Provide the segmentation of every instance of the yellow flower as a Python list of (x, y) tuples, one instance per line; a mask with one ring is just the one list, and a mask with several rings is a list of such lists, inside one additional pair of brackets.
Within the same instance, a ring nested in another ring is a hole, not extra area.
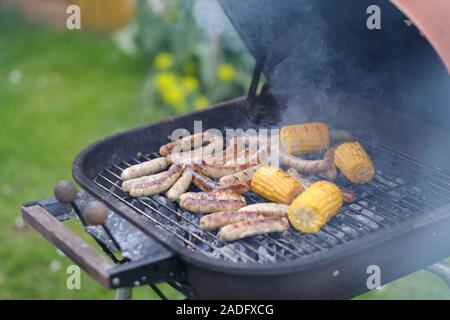
[(199, 81), (193, 76), (185, 76), (182, 80), (183, 85), (187, 92), (192, 92), (198, 89), (199, 87)]
[(234, 80), (236, 72), (233, 66), (229, 64), (222, 64), (217, 68), (216, 72), (218, 79), (224, 82), (230, 82)]
[(158, 70), (162, 70), (170, 68), (173, 64), (173, 55), (167, 52), (161, 52), (163, 53), (159, 53), (155, 58), (153, 62), (154, 67)]
[(175, 85), (161, 92), (161, 95), (164, 102), (165, 103), (170, 106), (174, 108), (177, 112), (182, 112), (186, 110), (187, 108), (185, 93), (181, 87), (176, 85)]
[(163, 92), (169, 89), (177, 84), (177, 77), (174, 73), (170, 72), (162, 72), (155, 75), (155, 85), (158, 91)]
[(208, 106), (209, 104), (209, 100), (204, 96), (199, 96), (194, 99), (194, 108), (198, 110), (198, 109), (202, 109)]

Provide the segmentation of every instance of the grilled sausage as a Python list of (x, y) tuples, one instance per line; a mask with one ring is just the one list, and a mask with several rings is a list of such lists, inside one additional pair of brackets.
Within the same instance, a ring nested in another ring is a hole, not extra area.
[(289, 223), (286, 217), (280, 218), (264, 218), (255, 220), (247, 221), (241, 221), (236, 223), (230, 224), (224, 227), (219, 231), (218, 236), (220, 240), (225, 241), (232, 241), (255, 235), (276, 232), (281, 232), (287, 230), (289, 227)]
[(190, 172), (185, 171), (178, 180), (174, 183), (172, 187), (167, 191), (166, 196), (169, 201), (177, 201), (180, 196), (184, 193), (186, 192), (190, 185), (192, 180), (192, 176)]
[(166, 156), (170, 163), (175, 164), (180, 164), (180, 165), (196, 163), (200, 163), (203, 161), (205, 152), (204, 148), (198, 148), (198, 149), (192, 151), (192, 150), (188, 151), (170, 154)]
[(220, 191), (231, 192), (239, 194), (242, 194), (250, 190), (251, 187), (250, 180), (222, 186), (215, 181), (204, 175), (195, 171), (192, 167), (188, 166), (186, 170), (191, 173), (193, 178), (192, 181), (199, 189), (205, 192)]
[(249, 168), (245, 170), (229, 175), (223, 177), (219, 180), (219, 184), (223, 186), (230, 185), (243, 182), (251, 181), (252, 178), (254, 174), (261, 166), (262, 165), (256, 165), (254, 166)]
[(186, 166), (186, 171), (190, 173), (192, 176), (192, 183), (196, 186), (201, 190), (205, 192), (208, 192), (216, 190), (219, 186), (217, 182), (202, 174), (195, 171), (191, 165)]
[(236, 154), (233, 158), (229, 159), (224, 163), (228, 165), (233, 164), (235, 164), (239, 162), (244, 163), (248, 161), (246, 160), (242, 161), (242, 159), (248, 159), (248, 158), (251, 153), (250, 147), (249, 149), (248, 147), (244, 149), (236, 153)]
[(237, 183), (231, 184), (224, 186), (220, 186), (214, 191), (222, 191), (231, 192), (239, 194), (242, 194), (246, 192), (250, 191), (251, 187), (251, 180), (247, 180), (249, 181), (245, 181)]
[(128, 192), (132, 189), (132, 187), (142, 184), (146, 184), (153, 183), (153, 181), (157, 180), (166, 175), (167, 171), (165, 171), (160, 173), (142, 177), (123, 181), (122, 186), (123, 191)]
[(226, 163), (228, 165), (236, 165), (248, 163), (255, 165), (260, 164), (266, 163), (269, 155), (269, 151), (267, 146), (265, 145), (264, 145), (255, 152), (254, 151), (253, 153), (251, 148), (247, 148), (243, 150), (241, 154), (237, 156), (234, 160), (231, 160)]
[[(288, 174), (299, 182), (305, 189), (309, 187), (313, 182), (305, 178), (298, 173), (298, 171), (293, 168), (289, 168), (287, 171)], [(349, 203), (353, 203), (356, 199), (356, 194), (353, 190), (349, 189), (344, 189), (340, 188), (343, 199), (343, 202), (348, 204)]]
[(156, 194), (163, 192), (167, 190), (175, 183), (182, 173), (182, 167), (178, 165), (172, 165), (167, 171), (153, 175), (141, 178), (125, 181), (122, 185), (123, 190), (128, 192), (133, 197), (137, 197), (148, 196)]
[(217, 135), (207, 132), (202, 132), (200, 133), (194, 134), (166, 144), (160, 147), (159, 153), (163, 156), (166, 156), (170, 154), (174, 151), (178, 151), (181, 152), (185, 150), (189, 150), (201, 147), (205, 142), (209, 142), (209, 144), (213, 143), (218, 143), (223, 142), (223, 138)]
[(220, 178), (232, 174), (242, 171), (246, 169), (255, 165), (251, 163), (241, 164), (230, 165), (222, 164), (209, 164), (204, 162), (200, 164), (193, 164), (193, 169), (211, 178)]
[(330, 148), (325, 154), (323, 159), (327, 164), (323, 172), (324, 175), (327, 179), (332, 180), (336, 179), (337, 175), (337, 168), (334, 162), (335, 148)]
[(297, 170), (293, 168), (289, 168), (287, 171), (288, 174), (293, 178), (299, 182), (305, 189), (309, 188), (309, 186), (313, 184), (313, 181), (311, 181), (305, 178), (299, 174)]
[(169, 161), (164, 157), (154, 159), (135, 165), (131, 166), (123, 171), (121, 175), (121, 180), (128, 180), (137, 178), (157, 173), (162, 171), (166, 169), (169, 165)]
[(293, 168), (300, 172), (311, 173), (316, 173), (323, 172), (328, 179), (335, 179), (337, 174), (336, 168), (334, 164), (334, 149), (330, 148), (326, 153), (323, 159), (319, 160), (307, 160), (294, 156), (280, 150), (280, 162), (285, 165)]
[(214, 158), (214, 151), (223, 149), (223, 140), (220, 139), (222, 138), (218, 138), (205, 146), (200, 147), (193, 150), (183, 151), (177, 149), (179, 148), (174, 148), (172, 152), (168, 156), (167, 154), (167, 159), (172, 163), (181, 164), (200, 163), (203, 161), (210, 163), (214, 161), (210, 160)]
[(205, 146), (194, 149), (196, 150), (181, 151), (174, 149), (172, 153), (166, 156), (170, 163), (183, 164), (201, 163), (204, 161), (209, 163), (213, 163), (214, 155), (213, 155), (216, 150), (221, 150), (223, 146), (223, 140), (217, 140), (212, 142)]
[(222, 211), (229, 211), (236, 210), (246, 205), (246, 201), (242, 196), (235, 193), (227, 192), (200, 192), (196, 193), (192, 192), (187, 192), (179, 197), (179, 203), (181, 207), (190, 211), (202, 213), (208, 213)]
[(246, 206), (240, 209), (239, 210), (239, 211), (250, 212), (268, 212), (274, 215), (276, 215), (282, 217), (287, 216), (289, 206), (285, 204), (271, 203), (256, 203), (258, 204), (254, 204)]
[(231, 159), (228, 159), (226, 163), (224, 163), (228, 165), (239, 164), (247, 163), (251, 155), (255, 153), (255, 150), (251, 150), (253, 149), (249, 147), (246, 147), (246, 148), (237, 153), (236, 156)]
[(227, 211), (223, 212), (217, 212), (213, 213), (203, 216), (200, 220), (200, 227), (205, 230), (209, 230), (224, 226), (235, 223), (241, 221), (249, 221), (254, 220), (261, 219), (265, 217), (279, 217), (278, 215), (271, 212), (250, 212), (244, 211)]
[[(171, 163), (182, 164), (189, 163), (200, 162), (207, 158), (212, 156), (216, 150), (223, 150), (223, 138), (218, 135), (206, 132), (203, 132), (189, 136), (165, 145), (160, 148), (160, 153), (163, 155), (169, 152), (166, 156)], [(207, 142), (206, 146), (203, 144)]]
[(341, 189), (340, 188), (343, 199), (343, 202), (348, 204), (356, 201), (356, 194), (354, 190), (348, 189)]
[(225, 164), (229, 161), (234, 161), (240, 152), (239, 151), (243, 149), (245, 145), (240, 137), (233, 137), (230, 142), (227, 148), (226, 149), (211, 156), (205, 158), (205, 162), (211, 164)]

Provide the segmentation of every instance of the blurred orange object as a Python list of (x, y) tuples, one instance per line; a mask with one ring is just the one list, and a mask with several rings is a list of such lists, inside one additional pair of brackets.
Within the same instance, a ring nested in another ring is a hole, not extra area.
[(136, 8), (136, 0), (0, 0), (0, 8), (16, 8), (28, 21), (53, 26), (59, 28), (65, 28), (68, 15), (66, 12), (68, 6), (74, 4), (80, 6), (81, 16), (81, 26), (82, 30), (92, 30), (110, 32), (114, 31), (122, 27), (130, 21), (134, 15)]
[(87, 29), (111, 32), (123, 27), (134, 16), (135, 10), (135, 1), (131, 0), (75, 0), (74, 3), (78, 5), (81, 10), (82, 28), (87, 28)]
[(449, 0), (391, 0), (394, 5), (396, 6), (409, 18), (428, 40), (437, 52), (446, 66), (448, 71), (450, 72), (450, 30), (449, 26), (450, 20), (450, 4)]

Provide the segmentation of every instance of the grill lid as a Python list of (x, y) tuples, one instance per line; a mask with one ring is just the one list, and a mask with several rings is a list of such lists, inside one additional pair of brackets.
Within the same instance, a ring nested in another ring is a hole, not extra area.
[[(450, 78), (442, 62), (433, 49), (417, 28), (392, 3), (382, 0), (342, 0), (338, 2), (323, 0), (276, 0), (248, 0), (244, 1), (226, 0), (218, 0), (227, 15), (255, 59), (260, 62), (272, 94), (277, 102), (288, 106), (315, 105), (318, 109), (329, 108), (333, 105), (345, 100), (347, 95), (356, 95), (376, 105), (380, 103), (389, 105), (420, 118), (441, 124), (439, 119), (449, 119), (448, 114), (443, 114), (442, 104), (449, 105), (450, 99)], [(371, 4), (380, 7), (381, 30), (367, 28), (367, 20), (372, 14), (367, 12)], [(445, 127), (448, 121), (441, 121)]]

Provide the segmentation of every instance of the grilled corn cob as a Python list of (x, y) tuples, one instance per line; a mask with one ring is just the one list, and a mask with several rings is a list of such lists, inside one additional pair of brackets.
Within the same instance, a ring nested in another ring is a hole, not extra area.
[(287, 126), (282, 127), (280, 131), (280, 144), (282, 149), (290, 154), (302, 154), (311, 153), (328, 148), (330, 141), (329, 131), (326, 123), (314, 122)]
[(270, 165), (264, 165), (256, 171), (251, 181), (251, 189), (259, 195), (273, 202), (285, 204), (290, 204), (304, 189), (301, 184), (277, 167)]
[(326, 181), (319, 181), (314, 183), (292, 202), (288, 210), (288, 218), (293, 227), (301, 232), (308, 233), (316, 233), (324, 226), (331, 217), (337, 214), (342, 205), (343, 201), (342, 195), (340, 189), (333, 183)]
[(348, 142), (340, 145), (336, 148), (334, 160), (335, 164), (342, 172), (347, 178), (350, 182), (359, 184), (366, 183), (372, 180), (374, 176), (375, 172), (374, 167), (371, 160), (369, 156), (363, 148), (361, 144), (357, 142)]

